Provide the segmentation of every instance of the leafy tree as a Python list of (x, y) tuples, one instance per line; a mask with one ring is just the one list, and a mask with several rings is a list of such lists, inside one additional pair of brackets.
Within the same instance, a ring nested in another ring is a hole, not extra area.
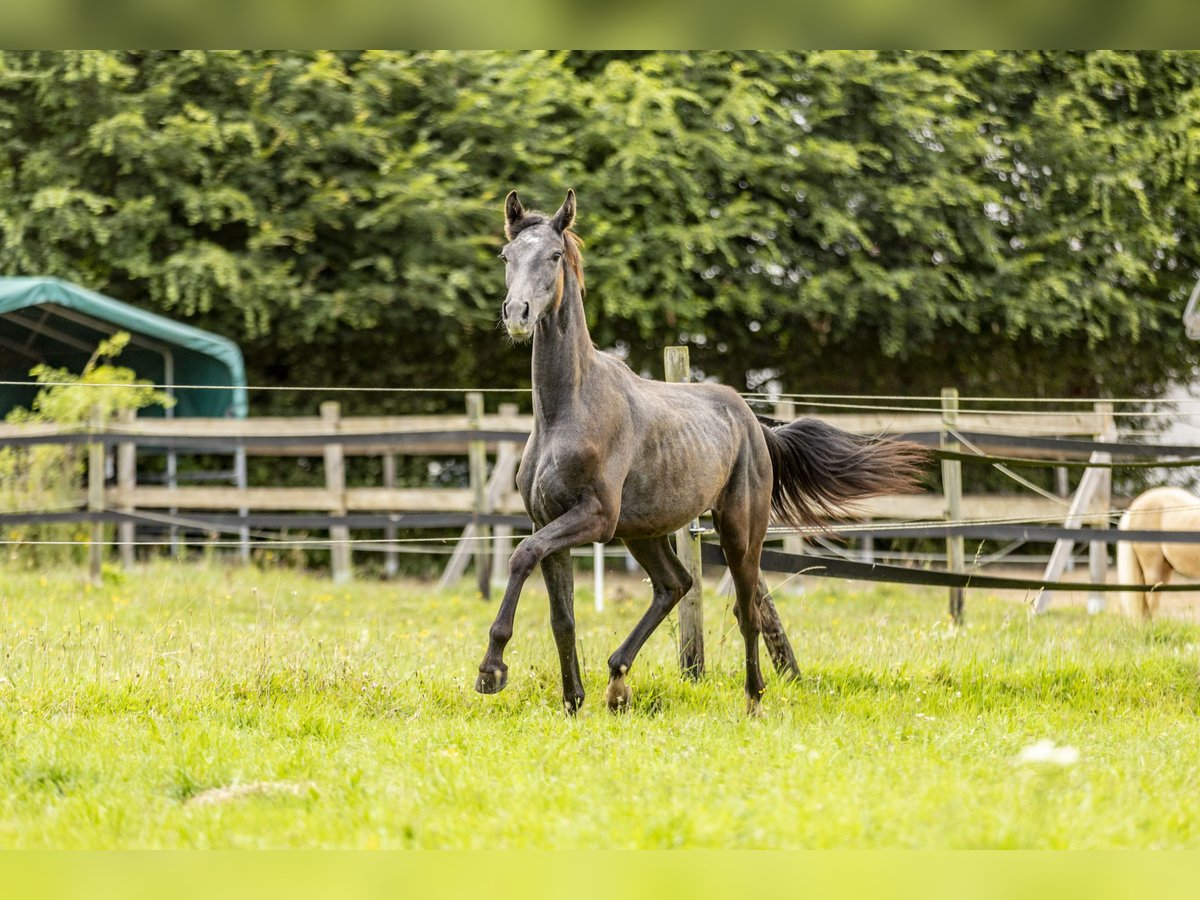
[[(187, 52), (7, 52), (0, 55), (0, 272), (61, 276), (238, 339), (255, 383), (422, 387), (527, 385), (528, 357), (500, 340), (500, 201), (510, 187), (549, 207), (572, 185), (580, 192), (580, 232), (587, 242), (588, 304), (597, 343), (623, 351), (636, 369), (658, 373), (662, 345), (686, 339), (702, 371), (741, 388), (771, 375), (789, 391), (928, 392), (948, 383), (977, 394), (1150, 395), (1192, 371), (1196, 349), (1182, 339), (1178, 316), (1197, 271), (1195, 158), (1200, 126), (1200, 55), (1194, 53), (596, 52)], [(455, 394), (342, 396), (349, 410), (457, 407)], [(257, 410), (311, 411), (319, 397), (273, 393), (253, 397)]]

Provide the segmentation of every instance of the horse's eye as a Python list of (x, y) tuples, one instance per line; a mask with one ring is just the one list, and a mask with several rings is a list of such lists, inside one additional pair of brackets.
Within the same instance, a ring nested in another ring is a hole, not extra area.
[(555, 252), (552, 256), (552, 261), (557, 262), (561, 259), (563, 254), (560, 252)]
[(497, 256), (506, 263), (508, 262), (508, 258), (505, 253), (501, 253)]

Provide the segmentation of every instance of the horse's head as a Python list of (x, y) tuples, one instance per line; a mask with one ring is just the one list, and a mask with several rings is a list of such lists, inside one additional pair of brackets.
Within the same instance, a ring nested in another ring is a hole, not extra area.
[(565, 263), (574, 264), (577, 274), (579, 256), (576, 237), (567, 231), (575, 219), (575, 193), (569, 189), (562, 207), (552, 216), (525, 210), (514, 191), (509, 193), (505, 202), (505, 234), (509, 241), (499, 254), (505, 262), (507, 293), (502, 309), (502, 319), (509, 336), (519, 340), (527, 340), (533, 333), (534, 327), (544, 316), (555, 311), (561, 303), (564, 291)]

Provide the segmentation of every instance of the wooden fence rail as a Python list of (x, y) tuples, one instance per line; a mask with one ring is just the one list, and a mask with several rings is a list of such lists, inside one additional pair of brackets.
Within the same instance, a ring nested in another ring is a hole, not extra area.
[[(341, 417), (337, 404), (324, 404), (317, 416), (236, 419), (148, 418), (93, 424), (91, 433), (104, 432), (104, 441), (90, 441), (88, 486), (79, 503), (93, 510), (205, 512), (246, 516), (252, 512), (322, 512), (326, 514), (436, 512), (520, 514), (523, 510), (513, 484), (513, 472), (533, 419), (508, 404), (495, 413), (476, 408), (462, 415), (376, 416)], [(1094, 436), (1111, 432), (1111, 419), (1099, 410), (1048, 415), (958, 412), (956, 426), (960, 431), (1039, 436)], [(231, 484), (139, 484), (138, 458), (166, 446), (180, 456), (229, 456)], [(1067, 500), (1017, 493), (959, 497), (957, 514), (966, 519), (1060, 521), (1066, 517)], [(395, 458), (401, 456), (466, 457), (473, 445), (476, 453), (468, 488), (395, 487)], [(853, 433), (892, 434), (945, 431), (946, 423), (942, 412), (854, 411), (819, 413), (823, 420)], [(325, 484), (311, 487), (248, 486), (245, 471), (245, 456), (286, 458), (303, 456), (321, 460)], [(862, 505), (864, 519), (941, 521), (947, 510), (942, 495), (928, 494), (877, 498)], [(0, 424), (0, 447), (34, 440), (89, 440), (79, 430), (52, 426)], [(347, 486), (345, 470), (348, 457), (381, 456), (384, 483), (378, 486)], [(337, 526), (332, 574), (341, 581), (351, 575), (351, 551), (346, 526)], [(122, 525), (117, 532), (122, 561), (133, 559), (134, 526)], [(1108, 511), (1101, 491), (1081, 507), (1084, 522)], [(242, 555), (249, 556), (250, 535), (243, 528)], [(1027, 457), (1053, 452), (1025, 448), (1018, 454)], [(782, 403), (775, 414), (789, 419), (793, 413)], [(481, 553), (476, 560), (476, 568), (494, 564)]]

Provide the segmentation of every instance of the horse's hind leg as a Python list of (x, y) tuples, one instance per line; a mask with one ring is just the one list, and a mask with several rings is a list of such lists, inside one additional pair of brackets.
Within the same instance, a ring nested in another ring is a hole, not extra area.
[(581, 679), (577, 653), (573, 590), (574, 580), (569, 549), (547, 555), (541, 562), (541, 571), (549, 596), (551, 625), (559, 657), (562, 679), (564, 707), (569, 714), (573, 714), (582, 706), (585, 694)]
[(756, 600), (760, 629), (770, 658), (777, 673), (785, 679), (799, 678), (800, 671), (793, 649), (785, 631), (767, 584), (760, 572)]
[[(758, 654), (758, 639), (761, 628), (758, 598), (760, 579), (760, 559), (762, 538), (765, 533), (765, 518), (760, 528), (755, 528), (749, 523), (726, 513), (713, 510), (723, 552), (733, 580), (736, 596), (735, 615), (745, 643), (746, 661), (746, 673), (745, 690), (748, 712), (753, 715), (758, 711), (761, 697), (765, 690)], [(752, 531), (761, 533), (753, 536)]]
[(777, 673), (785, 678), (799, 678), (800, 671), (791, 645), (783, 626), (767, 585), (760, 572), (756, 606), (758, 610), (762, 635), (770, 657)]
[(637, 654), (648, 638), (691, 587), (692, 578), (673, 551), (666, 536), (647, 539), (625, 539), (624, 543), (636, 560), (650, 576), (653, 592), (650, 606), (628, 637), (609, 658), (610, 679), (606, 694), (607, 705), (615, 711), (627, 708), (632, 694), (624, 679)]
[[(1139, 561), (1142, 567), (1144, 583), (1154, 585), (1166, 585), (1169, 581), (1174, 570), (1164, 553), (1162, 545), (1152, 545), (1152, 552), (1149, 559), (1139, 553)], [(1150, 622), (1157, 611), (1161, 597), (1161, 591), (1141, 593), (1141, 613), (1144, 621)]]

